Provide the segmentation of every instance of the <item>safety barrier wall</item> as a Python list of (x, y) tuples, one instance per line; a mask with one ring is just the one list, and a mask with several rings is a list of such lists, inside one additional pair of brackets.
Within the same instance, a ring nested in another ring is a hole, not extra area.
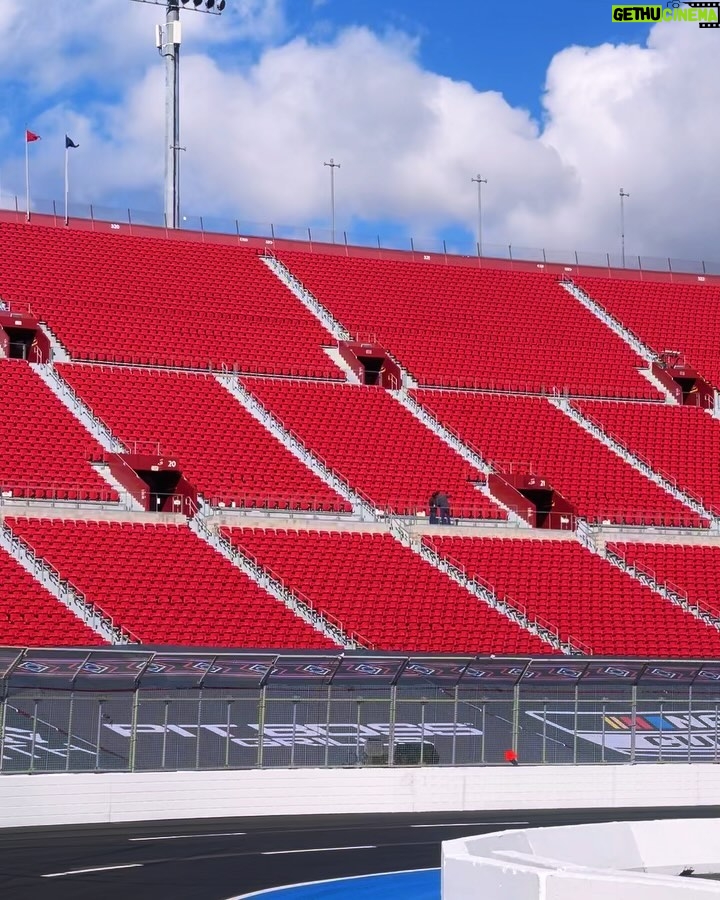
[(486, 811), (683, 806), (711, 806), (720, 804), (720, 768), (713, 766), (679, 766), (537, 767), (413, 769), (322, 769), (139, 773), (22, 775), (0, 778), (0, 827), (251, 816)]
[(466, 900), (470, 897), (483, 897), (492, 900), (511, 896), (516, 900), (563, 900), (570, 897), (605, 898), (612, 894), (614, 900), (636, 900), (647, 897), (675, 900), (709, 893), (717, 895), (720, 891), (719, 883), (676, 878), (681, 872), (691, 870), (696, 874), (720, 872), (720, 819), (709, 819), (624, 822), (508, 831), (450, 841), (443, 843), (442, 883), (444, 900)]

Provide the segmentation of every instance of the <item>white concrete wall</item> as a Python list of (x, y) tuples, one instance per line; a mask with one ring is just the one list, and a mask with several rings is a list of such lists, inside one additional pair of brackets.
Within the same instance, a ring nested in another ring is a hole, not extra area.
[[(333, 769), (91, 774), (0, 775), (0, 827), (226, 816), (448, 811), (471, 811), (713, 805), (720, 805), (720, 765), (679, 765), (445, 768), (429, 769)], [(526, 844), (511, 849), (528, 850)]]
[(476, 897), (485, 900), (504, 900), (507, 896), (523, 900), (605, 900), (611, 896), (614, 900), (681, 900), (703, 894), (720, 894), (720, 883), (679, 878), (682, 869), (692, 868), (697, 872), (720, 872), (720, 818), (608, 823), (509, 831), (449, 841), (443, 844), (442, 900), (469, 900)]

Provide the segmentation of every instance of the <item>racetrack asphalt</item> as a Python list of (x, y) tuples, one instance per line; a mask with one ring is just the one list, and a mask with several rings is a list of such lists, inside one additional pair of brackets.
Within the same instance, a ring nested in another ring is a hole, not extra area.
[(710, 817), (720, 814), (716, 807), (613, 809), (442, 813), (215, 819), (32, 828), (0, 830), (0, 897), (10, 900), (99, 900), (221, 900), (262, 888), (339, 877), (433, 867), (440, 865), (440, 844), (444, 840), (505, 829), (622, 820)]

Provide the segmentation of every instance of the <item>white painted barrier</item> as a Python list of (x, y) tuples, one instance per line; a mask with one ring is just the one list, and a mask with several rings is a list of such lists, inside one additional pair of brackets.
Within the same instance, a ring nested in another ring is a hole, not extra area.
[(260, 815), (311, 815), (353, 813), (434, 812), (720, 805), (720, 765), (612, 766), (481, 767), (475, 768), (317, 769), (139, 773), (0, 775), (0, 827)]
[(442, 900), (501, 900), (508, 897), (518, 900), (606, 900), (611, 897), (615, 900), (681, 900), (705, 894), (720, 895), (720, 883), (678, 877), (682, 870), (691, 868), (697, 873), (720, 872), (720, 818), (610, 823), (507, 831), (449, 841), (443, 844), (442, 877)]

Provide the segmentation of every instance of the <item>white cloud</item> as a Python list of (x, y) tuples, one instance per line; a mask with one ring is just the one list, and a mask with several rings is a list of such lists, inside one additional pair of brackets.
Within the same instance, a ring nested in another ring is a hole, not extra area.
[[(268, 44), (254, 64), (246, 62), (244, 44), (228, 43), (217, 61), (210, 58), (212, 40), (221, 41), (214, 17), (186, 16), (201, 21), (183, 49), (183, 204), (191, 212), (265, 222), (301, 223), (328, 219), (328, 170), (321, 164), (332, 156), (342, 164), (336, 178), (339, 227), (355, 219), (403, 223), (410, 234), (475, 225), (477, 193), (469, 178), (479, 170), (489, 179), (483, 193), (487, 242), (556, 248), (613, 249), (618, 241), (618, 191), (621, 185), (631, 194), (627, 207), (628, 252), (713, 257), (720, 193), (715, 171), (720, 142), (719, 98), (720, 64), (714, 32), (681, 23), (655, 26), (647, 46), (570, 47), (557, 55), (549, 65), (545, 97), (546, 119), (542, 126), (495, 92), (478, 92), (471, 86), (422, 69), (414, 42), (398, 33), (379, 36), (363, 28), (348, 29), (327, 43), (299, 38), (277, 45), (285, 21), (280, 0), (234, 0), (238, 18), (231, 27), (233, 43), (244, 29)], [(125, 36), (133, 38), (135, 68), (123, 77), (121, 53), (109, 64), (123, 89), (119, 103), (53, 105), (42, 122), (50, 134), (61, 133), (71, 120), (83, 145), (76, 189), (88, 200), (152, 195), (159, 204), (163, 145), (162, 72), (147, 45), (147, 8), (123, 0)], [(58, 53), (34, 43), (22, 53), (46, 54), (36, 89), (69, 65), (84, 73), (97, 58), (88, 49), (70, 59), (70, 28), (66, 30)], [(57, 165), (37, 152), (37, 193), (57, 185)], [(7, 1), (0, 16), (0, 56), (8, 45)], [(20, 60), (0, 62), (0, 75), (19, 71)], [(86, 0), (94, 17), (110, 0)]]

